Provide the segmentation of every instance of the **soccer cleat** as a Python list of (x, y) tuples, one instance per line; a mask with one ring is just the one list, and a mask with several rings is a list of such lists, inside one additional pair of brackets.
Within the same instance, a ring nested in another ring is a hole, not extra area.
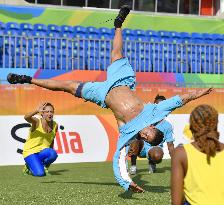
[(31, 83), (32, 77), (24, 75), (20, 75), (11, 73), (9, 73), (7, 77), (7, 81), (11, 84), (18, 84)]
[(154, 163), (149, 163), (149, 173), (155, 173), (156, 171), (156, 164)]
[(48, 167), (45, 166), (44, 168), (45, 172), (46, 177), (47, 176), (51, 176), (51, 174), (49, 172)]
[(134, 175), (135, 175), (137, 171), (137, 167), (135, 166), (131, 166), (129, 170), (129, 174)]
[(120, 10), (118, 16), (115, 18), (114, 23), (115, 28), (121, 28), (122, 24), (129, 13), (130, 11), (130, 7), (127, 5), (123, 5)]
[(31, 173), (29, 169), (26, 164), (25, 164), (23, 168), (23, 174), (26, 175), (31, 175)]

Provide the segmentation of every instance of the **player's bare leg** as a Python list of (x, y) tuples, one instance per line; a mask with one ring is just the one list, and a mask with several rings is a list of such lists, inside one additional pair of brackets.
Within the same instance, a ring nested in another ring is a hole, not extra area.
[(9, 73), (7, 77), (8, 82), (11, 84), (25, 84), (23, 83), (33, 84), (50, 90), (57, 91), (62, 91), (67, 92), (73, 94), (75, 94), (77, 89), (80, 84), (79, 82), (73, 81), (61, 81), (46, 79), (36, 79), (26, 75), (21, 75), (10, 73)]

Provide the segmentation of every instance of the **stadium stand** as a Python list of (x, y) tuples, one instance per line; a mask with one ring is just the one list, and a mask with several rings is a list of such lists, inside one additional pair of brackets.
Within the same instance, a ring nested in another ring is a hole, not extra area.
[[(59, 26), (52, 24), (47, 25), (41, 24), (18, 23), (12, 22), (4, 23), (0, 21), (0, 67), (7, 68), (13, 67), (20, 68), (62, 69), (67, 70), (77, 69), (84, 70), (105, 70), (110, 63), (110, 58), (111, 46), (114, 29), (76, 26), (73, 27), (65, 25)], [(220, 34), (175, 32), (173, 31), (134, 30), (125, 28), (123, 32), (124, 38), (124, 53), (129, 59), (136, 71), (147, 72), (163, 72), (186, 73), (223, 73), (224, 67), (224, 35)]]

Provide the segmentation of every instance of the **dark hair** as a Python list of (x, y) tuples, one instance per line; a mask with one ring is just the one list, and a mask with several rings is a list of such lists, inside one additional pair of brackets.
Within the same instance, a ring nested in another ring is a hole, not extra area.
[(163, 132), (156, 128), (155, 127), (156, 131), (156, 132), (154, 140), (149, 142), (152, 146), (156, 146), (160, 144), (163, 140), (164, 136)]
[(190, 119), (190, 129), (193, 135), (195, 141), (203, 153), (204, 152), (207, 156), (207, 160), (209, 164), (210, 162), (210, 158), (211, 156), (215, 156), (216, 152), (220, 150), (219, 136), (219, 132), (217, 131), (218, 119), (218, 114), (214, 107), (213, 107), (209, 105), (199, 105), (191, 112)]
[(166, 100), (166, 97), (158, 94), (155, 98), (154, 101), (155, 104), (156, 102), (156, 101), (160, 100), (161, 101)]

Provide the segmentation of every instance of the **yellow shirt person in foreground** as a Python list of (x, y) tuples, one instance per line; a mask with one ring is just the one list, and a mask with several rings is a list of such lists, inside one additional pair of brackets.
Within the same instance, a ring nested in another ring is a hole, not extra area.
[[(53, 148), (53, 144), (56, 133), (58, 128), (57, 123), (53, 121), (54, 111), (54, 106), (50, 103), (45, 103), (36, 110), (25, 115), (24, 118), (28, 123), (31, 123), (31, 127), (29, 132), (29, 136), (24, 146), (23, 155), (26, 165), (23, 173), (30, 173), (34, 176), (46, 176), (47, 168), (56, 160), (58, 156), (56, 152)], [(39, 113), (41, 114), (41, 118), (39, 119), (33, 116)]]
[(224, 144), (219, 141), (219, 132), (217, 131), (218, 119), (218, 113), (214, 108), (208, 105), (200, 105), (193, 110), (190, 116), (190, 129), (192, 133), (194, 141), (192, 143), (177, 147), (172, 154), (171, 191), (172, 201), (172, 205), (223, 205), (224, 203)]

